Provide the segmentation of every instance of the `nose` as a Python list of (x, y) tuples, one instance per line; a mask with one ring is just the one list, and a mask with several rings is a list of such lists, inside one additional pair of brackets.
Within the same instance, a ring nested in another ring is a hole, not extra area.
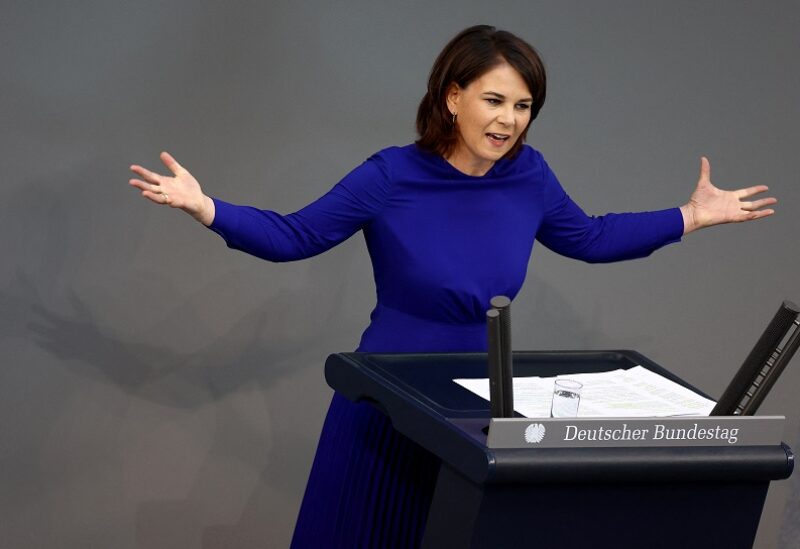
[(515, 119), (514, 115), (513, 106), (511, 106), (502, 108), (498, 113), (497, 118), (497, 122), (505, 126), (509, 126), (514, 124)]

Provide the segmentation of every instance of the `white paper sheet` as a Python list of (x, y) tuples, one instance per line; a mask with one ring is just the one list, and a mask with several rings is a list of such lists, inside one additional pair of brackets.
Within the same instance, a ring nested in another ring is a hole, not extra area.
[[(608, 372), (564, 375), (553, 377), (514, 377), (514, 409), (525, 417), (549, 417), (553, 393), (554, 380), (558, 378), (571, 379), (584, 383), (577, 417), (662, 417), (684, 415), (708, 416), (716, 403), (699, 395), (692, 391), (641, 366), (636, 366), (627, 370), (620, 369)], [(454, 382), (489, 401), (489, 379), (455, 379)]]

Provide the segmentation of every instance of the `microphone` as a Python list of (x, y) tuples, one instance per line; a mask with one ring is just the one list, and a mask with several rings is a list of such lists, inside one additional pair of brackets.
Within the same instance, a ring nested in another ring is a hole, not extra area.
[[(710, 415), (753, 415), (800, 345), (800, 323), (798, 319), (800, 308), (790, 301), (784, 301), (769, 324), (720, 398)], [(785, 338), (785, 345), (781, 345)], [(794, 332), (789, 335), (793, 328)]]
[(487, 325), (491, 416), (498, 418), (514, 417), (513, 392), (513, 366), (511, 341), (510, 308), (511, 300), (505, 296), (495, 296), (489, 301), (493, 309), (487, 310)]

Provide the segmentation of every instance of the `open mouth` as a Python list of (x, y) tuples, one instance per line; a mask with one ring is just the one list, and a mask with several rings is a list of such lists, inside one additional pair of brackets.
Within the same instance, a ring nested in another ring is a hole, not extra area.
[(492, 133), (486, 133), (487, 136), (492, 144), (496, 146), (501, 146), (505, 144), (510, 137), (509, 135)]

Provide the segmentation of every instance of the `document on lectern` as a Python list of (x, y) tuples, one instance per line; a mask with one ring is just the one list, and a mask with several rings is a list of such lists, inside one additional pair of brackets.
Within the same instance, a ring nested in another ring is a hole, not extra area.
[[(629, 369), (620, 369), (607, 372), (561, 375), (553, 377), (514, 377), (514, 407), (516, 412), (530, 418), (549, 417), (553, 394), (553, 387), (555, 379), (572, 379), (583, 383), (577, 417), (659, 417), (682, 416), (708, 416), (716, 403), (692, 391), (641, 366), (636, 366)], [(454, 382), (489, 401), (489, 379), (455, 379)]]

